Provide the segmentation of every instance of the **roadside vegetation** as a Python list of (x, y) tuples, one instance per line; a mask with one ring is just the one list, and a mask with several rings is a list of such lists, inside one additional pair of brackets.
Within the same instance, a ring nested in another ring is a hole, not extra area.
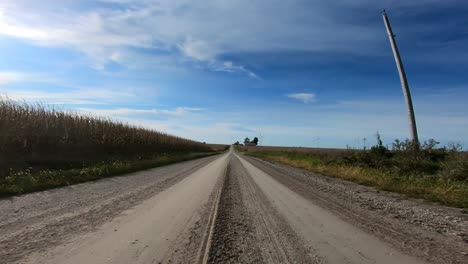
[(455, 144), (449, 147), (437, 148), (438, 142), (431, 140), (425, 142), (418, 147), (409, 140), (403, 141), (395, 140), (391, 147), (384, 146), (378, 133), (377, 135), (377, 144), (369, 149), (365, 150), (323, 151), (277, 151), (271, 150), (251, 151), (243, 149), (247, 155), (281, 163), (323, 174), (329, 176), (335, 177), (365, 185), (373, 186), (381, 190), (396, 192), (416, 198), (421, 198), (451, 206), (468, 208), (468, 154), (462, 151), (460, 146)]
[(0, 99), (0, 196), (17, 194), (66, 185), (139, 170), (191, 159), (217, 154), (209, 145), (155, 131), (129, 125), (111, 120), (62, 111), (40, 105), (33, 105)]

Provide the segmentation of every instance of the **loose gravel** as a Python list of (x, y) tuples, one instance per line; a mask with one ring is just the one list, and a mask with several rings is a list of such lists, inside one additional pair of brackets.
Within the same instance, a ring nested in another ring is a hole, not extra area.
[(277, 212), (270, 202), (252, 180), (250, 176), (237, 158), (233, 156), (230, 161), (221, 196), (210, 252), (209, 263), (322, 263), (321, 259), (315, 255), (311, 250), (304, 247), (305, 243), (300, 239), (286, 222)]
[(218, 156), (199, 159), (130, 174), (123, 176), (108, 178), (61, 188), (18, 196), (0, 200), (0, 263), (11, 263), (20, 260), (31, 253), (43, 251), (48, 248), (61, 245), (68, 240), (80, 234), (93, 231), (122, 212), (144, 201), (175, 184), (195, 171), (219, 157)]
[(447, 207), (417, 199), (410, 199), (401, 195), (377, 190), (373, 188), (334, 178), (316, 174), (308, 171), (251, 157), (244, 157), (252, 164), (291, 189), (324, 208), (331, 211), (345, 220), (352, 223), (386, 241), (405, 253), (416, 256), (433, 263), (468, 263), (468, 215), (461, 209)]

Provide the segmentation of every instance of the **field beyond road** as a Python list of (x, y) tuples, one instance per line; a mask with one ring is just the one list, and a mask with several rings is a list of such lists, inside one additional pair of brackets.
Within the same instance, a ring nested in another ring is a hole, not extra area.
[(0, 196), (6, 196), (24, 193), (83, 182), (188, 160), (217, 154), (228, 149), (226, 145), (211, 145), (107, 119), (63, 111), (59, 111), (49, 107), (16, 102), (0, 99)]
[(429, 201), (434, 201), (445, 205), (468, 208), (468, 157), (466, 153), (453, 150), (429, 148), (414, 151), (402, 149), (395, 151), (391, 151), (382, 146), (375, 146), (365, 151), (361, 150), (331, 149), (280, 147), (240, 147), (239, 149), (247, 155), (300, 168), (325, 175), (355, 182), (361, 184), (375, 187), (380, 190), (396, 192), (415, 198), (423, 198)]

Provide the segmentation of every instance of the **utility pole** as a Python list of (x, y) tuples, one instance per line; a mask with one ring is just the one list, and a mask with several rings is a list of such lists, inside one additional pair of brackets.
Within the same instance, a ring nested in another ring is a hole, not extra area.
[(409, 121), (413, 143), (414, 141), (418, 146), (419, 142), (415, 117), (413, 105), (408, 83), (407, 79), (401, 59), (400, 55), (395, 39), (394, 40), (395, 35), (394, 35), (390, 25), (389, 19), (385, 10), (382, 13), (383, 18), (393, 52), (396, 63), (398, 70), (403, 92), (405, 99), (408, 113)]

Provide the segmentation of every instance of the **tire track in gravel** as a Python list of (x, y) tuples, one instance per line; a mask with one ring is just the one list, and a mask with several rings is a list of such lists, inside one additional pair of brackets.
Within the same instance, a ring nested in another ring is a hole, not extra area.
[[(467, 259), (466, 252), (466, 242), (461, 241), (456, 234), (466, 232), (468, 226), (462, 215), (451, 208), (445, 207), (405, 198), (394, 193), (378, 192), (368, 187), (329, 177), (315, 174), (307, 171), (254, 158), (243, 156), (244, 159), (274, 179), (303, 197), (338, 216), (342, 219), (372, 234), (408, 255), (412, 255), (433, 263), (466, 263)], [(450, 228), (455, 235), (439, 232), (443, 228)]]
[(192, 173), (208, 164), (220, 156), (215, 156), (176, 164), (122, 176), (113, 177), (56, 189), (0, 200), (0, 210), (2, 214), (0, 218), (0, 252), (1, 262), (9, 263), (17, 261), (34, 252), (39, 252), (62, 244), (77, 235), (94, 231), (103, 224), (111, 220), (122, 212), (131, 208), (179, 182)]
[[(379, 239), (369, 234), (355, 225), (339, 217), (327, 208), (323, 208), (319, 206), (312, 200), (305, 199), (300, 192), (294, 189), (286, 182), (286, 184), (279, 181), (269, 173), (259, 169), (242, 157), (238, 157), (242, 164), (257, 185), (267, 197), (279, 214), (284, 217), (293, 230), (307, 243), (305, 245), (312, 247), (327, 263), (386, 263), (390, 264), (397, 263), (425, 263), (419, 259), (401, 252), (395, 248)], [(285, 179), (289, 178), (289, 174), (277, 175), (277, 176)], [(314, 193), (314, 189), (308, 189), (308, 192)]]
[(207, 217), (211, 211), (211, 205), (225, 175), (229, 156), (225, 154), (199, 169), (191, 173), (175, 184), (151, 197), (142, 201), (137, 205), (121, 213), (92, 232), (78, 235), (71, 239), (66, 244), (50, 248), (43, 252), (36, 252), (25, 257), (21, 262), (38, 264), (43, 263), (71, 264), (86, 263), (113, 263), (117, 264), (138, 263), (196, 263), (200, 245), (208, 224)]
[(231, 156), (218, 207), (218, 211), (209, 253), (208, 263), (321, 263), (321, 259), (304, 247), (304, 243), (297, 237), (293, 231), (271, 206), (266, 198), (258, 188), (240, 163), (237, 157)]

